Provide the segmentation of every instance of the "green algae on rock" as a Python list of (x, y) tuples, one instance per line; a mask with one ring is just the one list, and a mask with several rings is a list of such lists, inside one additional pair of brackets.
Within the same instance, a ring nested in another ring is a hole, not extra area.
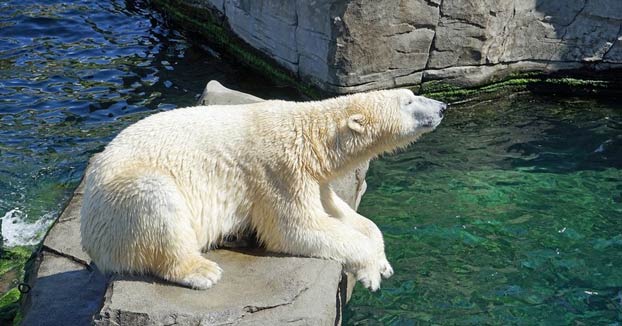
[(198, 2), (189, 3), (185, 1), (175, 0), (153, 0), (154, 5), (162, 11), (167, 17), (186, 31), (200, 35), (209, 41), (211, 45), (229, 54), (233, 60), (239, 61), (243, 65), (264, 75), (275, 82), (296, 87), (300, 92), (311, 99), (319, 99), (323, 93), (315, 87), (305, 82), (299, 81), (296, 75), (280, 67), (273, 59), (258, 51), (238, 38), (227, 28), (225, 23), (210, 7)]
[(21, 294), (18, 289), (18, 285), (24, 277), (25, 267), (32, 254), (32, 247), (20, 247), (4, 248), (0, 256), (0, 293), (3, 293), (0, 299), (0, 325), (11, 324), (19, 309)]
[(617, 22), (622, 5), (616, 0), (604, 0), (599, 2), (571, 1), (535, 1), (519, 4), (512, 0), (504, 0), (483, 3), (475, 0), (432, 1), (428, 0), (338, 1), (288, 1), (158, 0), (154, 3), (189, 31), (198, 31), (217, 43), (231, 48), (229, 52), (247, 62), (246, 54), (236, 49), (241, 42), (256, 50), (244, 50), (264, 59), (266, 63), (279, 65), (276, 69), (326, 92), (335, 93), (351, 93), (375, 89), (414, 86), (438, 80), (463, 88), (472, 88), (508, 79), (512, 74), (537, 72), (546, 75), (565, 71), (574, 76), (614, 75), (622, 69), (622, 30)]

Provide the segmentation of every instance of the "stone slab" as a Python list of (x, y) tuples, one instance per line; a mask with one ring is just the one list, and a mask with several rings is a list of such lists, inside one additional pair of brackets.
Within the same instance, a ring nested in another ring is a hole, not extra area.
[(44, 240), (43, 245), (46, 249), (64, 256), (69, 256), (78, 261), (82, 262), (87, 265), (92, 261), (87, 253), (83, 251), (80, 242), (80, 210), (82, 202), (82, 194), (75, 193), (73, 197)]
[(218, 250), (205, 254), (208, 258), (220, 264), (223, 269), (223, 278), (216, 286), (205, 291), (197, 291), (153, 280), (121, 278), (114, 281), (113, 289), (102, 310), (97, 325), (115, 325), (129, 324), (129, 321), (159, 325), (175, 324), (179, 325), (230, 324), (283, 325), (297, 322), (309, 325), (334, 325), (336, 318), (336, 290), (339, 286), (340, 279), (333, 276), (341, 274), (342, 266), (334, 261), (298, 257), (274, 256), (261, 252), (239, 252), (228, 250)]
[(49, 252), (44, 249), (37, 259), (38, 266), (35, 277), (28, 282), (32, 288), (24, 305), (25, 315), (21, 325), (26, 326), (41, 326), (90, 325), (93, 315), (99, 311), (106, 291), (107, 284), (106, 277), (93, 269), (66, 257)]

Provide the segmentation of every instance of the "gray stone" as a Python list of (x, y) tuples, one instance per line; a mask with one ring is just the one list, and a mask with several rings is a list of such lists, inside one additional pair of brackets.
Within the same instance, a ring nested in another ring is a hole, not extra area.
[(220, 105), (243, 104), (248, 104), (263, 101), (261, 98), (248, 94), (226, 88), (218, 82), (212, 79), (207, 85), (198, 101), (198, 105)]
[[(335, 261), (311, 258), (296, 257), (267, 253), (259, 249), (246, 248), (213, 250), (204, 255), (219, 263), (224, 270), (223, 277), (217, 285), (206, 291), (188, 289), (146, 276), (136, 277), (115, 275), (110, 279), (100, 274), (80, 245), (80, 211), (84, 186), (82, 182), (77, 188), (73, 197), (47, 235), (27, 282), (32, 288), (23, 305), (24, 325), (88, 325), (92, 323), (99, 325), (248, 325), (334, 325), (340, 323), (342, 308), (349, 298), (354, 282), (353, 276), (344, 274), (341, 265)], [(257, 97), (228, 89), (215, 81), (210, 81), (198, 104), (211, 105), (252, 103), (264, 100)], [(366, 188), (364, 177), (368, 167), (366, 163), (333, 184), (336, 192), (356, 208)]]
[(226, 0), (224, 5), (227, 22), (232, 31), (247, 43), (265, 53), (290, 70), (297, 71), (298, 55), (296, 49), (296, 2), (284, 0), (261, 1), (239, 0)]
[(99, 311), (106, 291), (107, 279), (93, 268), (77, 262), (73, 259), (50, 252), (44, 248), (37, 259), (36, 275), (28, 281), (32, 288), (28, 295), (23, 308), (25, 315), (21, 325), (28, 326), (42, 326), (87, 325), (91, 324), (92, 316)]
[(80, 242), (80, 211), (82, 200), (82, 194), (75, 193), (68, 205), (65, 209), (43, 241), (43, 245), (45, 249), (63, 256), (70, 257), (75, 260), (79, 261), (86, 265), (90, 264), (91, 260), (87, 253), (83, 251)]
[(246, 324), (260, 324), (283, 325), (296, 321), (311, 325), (334, 325), (337, 318), (336, 311), (336, 293), (340, 280), (337, 276), (341, 274), (342, 267), (337, 262), (319, 259), (267, 255), (262, 252), (240, 252), (225, 250), (218, 250), (206, 253), (208, 258), (220, 264), (224, 271), (222, 280), (214, 287), (205, 291), (192, 290), (154, 280), (123, 278), (116, 279), (97, 321), (96, 325), (124, 325), (130, 320), (141, 321), (136, 324), (166, 325), (173, 321), (177, 325)]
[(331, 42), (334, 19), (334, 0), (319, 0), (312, 3), (305, 1), (295, 1), (296, 5), (297, 23), (295, 32), (296, 34), (296, 47), (299, 57), (297, 71), (298, 75), (308, 80), (313, 80), (313, 83), (318, 84), (328, 81), (332, 81), (332, 77), (331, 68), (329, 64), (329, 57), (334, 44)]
[[(527, 1), (505, 0), (348, 0), (289, 1), (279, 0), (180, 0), (185, 4), (198, 10), (210, 10), (222, 17), (237, 37), (254, 47), (303, 80), (329, 92), (346, 93), (382, 88), (415, 85), (428, 81), (428, 76), (461, 86), (476, 86), (494, 81), (500, 76), (508, 76), (512, 73), (531, 71), (548, 73), (563, 70), (572, 70), (576, 73), (622, 68), (622, 0), (541, 0)], [(443, 79), (443, 75), (454, 76), (458, 70), (466, 74), (473, 70), (485, 72), (473, 77)], [(474, 65), (488, 68), (473, 69)]]

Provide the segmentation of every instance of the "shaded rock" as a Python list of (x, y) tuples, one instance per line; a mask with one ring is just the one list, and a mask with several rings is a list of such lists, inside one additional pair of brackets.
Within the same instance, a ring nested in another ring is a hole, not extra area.
[(105, 277), (94, 269), (77, 262), (73, 258), (55, 254), (44, 249), (37, 259), (36, 276), (32, 277), (28, 282), (32, 288), (28, 295), (23, 308), (25, 315), (21, 325), (27, 326), (31, 325), (35, 326), (46, 325), (52, 326), (77, 325), (91, 325), (92, 316), (99, 312), (106, 291), (107, 281)]

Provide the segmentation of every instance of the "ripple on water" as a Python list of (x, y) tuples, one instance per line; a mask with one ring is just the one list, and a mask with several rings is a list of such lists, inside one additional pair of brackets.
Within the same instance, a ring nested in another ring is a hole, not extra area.
[(40, 240), (54, 220), (55, 216), (51, 213), (45, 214), (34, 221), (28, 223), (28, 217), (23, 211), (18, 208), (15, 208), (10, 210), (0, 218), (3, 241), (4, 246), (8, 247), (21, 246), (29, 246), (36, 245)]

